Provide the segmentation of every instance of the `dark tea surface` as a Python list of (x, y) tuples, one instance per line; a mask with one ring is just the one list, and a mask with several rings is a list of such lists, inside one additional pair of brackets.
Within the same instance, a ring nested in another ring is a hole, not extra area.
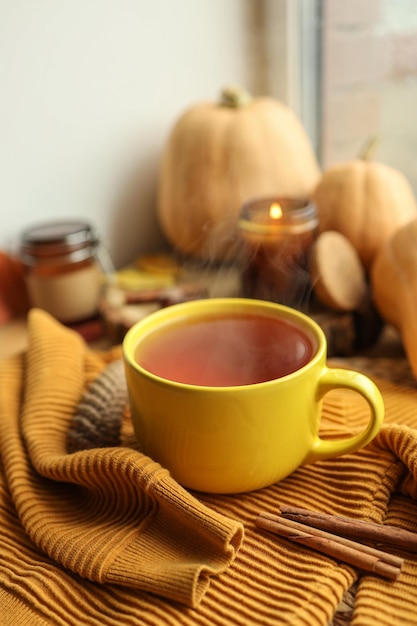
[(299, 369), (308, 363), (316, 352), (315, 340), (301, 328), (291, 322), (265, 315), (243, 315), (213, 316), (200, 318), (168, 325), (149, 335), (143, 339), (136, 353), (136, 361), (148, 371), (165, 379), (194, 385), (222, 387), (229, 386), (239, 386), (258, 383), (282, 377)]

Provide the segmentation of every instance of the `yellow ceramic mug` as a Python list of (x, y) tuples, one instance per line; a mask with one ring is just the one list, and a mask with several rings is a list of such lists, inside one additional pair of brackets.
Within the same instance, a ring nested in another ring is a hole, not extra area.
[[(309, 317), (293, 309), (270, 302), (236, 298), (198, 300), (168, 307), (150, 315), (132, 327), (124, 338), (123, 351), (131, 411), (136, 435), (143, 451), (169, 469), (173, 477), (185, 487), (206, 492), (235, 493), (259, 489), (286, 477), (301, 465), (355, 451), (372, 440), (381, 427), (384, 411), (382, 396), (374, 383), (362, 374), (344, 369), (328, 368), (326, 364), (326, 339), (320, 327)], [(322, 440), (319, 435), (322, 397), (336, 387), (350, 388), (363, 396), (370, 406), (370, 422), (359, 434), (339, 440)]]

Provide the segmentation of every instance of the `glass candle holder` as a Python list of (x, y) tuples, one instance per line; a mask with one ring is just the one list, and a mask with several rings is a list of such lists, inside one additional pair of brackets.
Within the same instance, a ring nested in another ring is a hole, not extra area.
[(304, 199), (278, 198), (269, 197), (252, 200), (243, 205), (238, 224), (240, 236), (242, 241), (242, 265), (241, 292), (244, 297), (254, 298), (273, 301), (302, 310), (307, 308), (312, 290), (308, 264), (310, 253), (317, 235), (318, 219), (315, 205)]
[(98, 259), (99, 241), (89, 224), (73, 220), (42, 223), (28, 229), (21, 236), (20, 256), (25, 267), (26, 282), (32, 306), (44, 309), (63, 323), (76, 323), (92, 317), (97, 314), (103, 279), (103, 275)]

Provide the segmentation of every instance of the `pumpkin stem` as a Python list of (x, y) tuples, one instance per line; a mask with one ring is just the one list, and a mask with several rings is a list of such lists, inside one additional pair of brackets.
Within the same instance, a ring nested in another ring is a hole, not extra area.
[(247, 105), (252, 98), (250, 94), (245, 90), (241, 88), (234, 86), (228, 86), (222, 90), (221, 95), (220, 105), (229, 107), (234, 108), (240, 108)]
[(359, 153), (358, 158), (362, 160), (368, 161), (372, 159), (380, 140), (380, 136), (376, 134), (370, 136), (362, 147)]

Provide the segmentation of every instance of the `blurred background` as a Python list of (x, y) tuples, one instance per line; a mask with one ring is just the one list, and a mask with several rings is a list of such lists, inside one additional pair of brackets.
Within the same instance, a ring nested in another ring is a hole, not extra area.
[(240, 84), (256, 95), (270, 95), (288, 104), (302, 119), (322, 167), (355, 157), (371, 133), (379, 135), (378, 159), (403, 171), (417, 194), (417, 14), (414, 0), (139, 0), (0, 0), (0, 248), (13, 251), (23, 229), (40, 220), (63, 217), (82, 217), (95, 225), (105, 240), (117, 268), (127, 264), (137, 255), (158, 250), (165, 245), (155, 214), (156, 185), (160, 155), (172, 125), (186, 108), (201, 100), (216, 100), (224, 85)]

